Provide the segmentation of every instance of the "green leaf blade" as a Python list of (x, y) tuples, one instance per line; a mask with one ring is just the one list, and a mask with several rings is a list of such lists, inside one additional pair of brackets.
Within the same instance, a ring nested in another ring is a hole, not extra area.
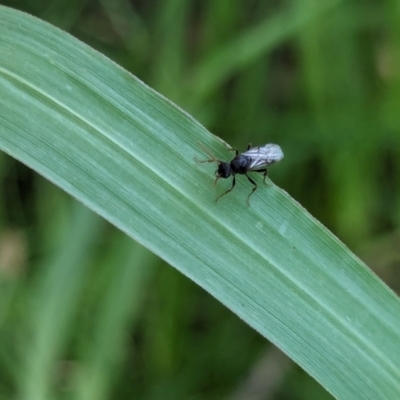
[[(188, 115), (112, 62), (68, 35), (40, 21), (19, 12), (0, 7), (0, 52), (9, 55), (0, 60), (0, 148), (39, 172), (195, 281), (263, 335), (282, 349), (338, 398), (360, 399), (397, 398), (400, 392), (400, 323), (398, 319), (400, 304), (396, 296), (384, 285), (340, 242), (283, 191), (274, 185), (265, 186), (258, 180), (259, 187), (247, 208), (246, 197), (251, 188), (241, 178), (233, 193), (216, 203), (212, 182), (215, 166), (195, 163), (206, 156), (198, 145), (199, 141), (212, 150), (218, 158), (227, 159), (231, 156), (218, 141)], [(222, 181), (216, 190), (222, 191)]]

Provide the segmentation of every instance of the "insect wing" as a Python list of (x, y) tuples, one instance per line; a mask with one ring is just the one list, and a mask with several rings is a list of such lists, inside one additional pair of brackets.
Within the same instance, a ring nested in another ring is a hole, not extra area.
[(249, 170), (254, 170), (261, 169), (268, 166), (273, 164), (281, 160), (284, 155), (281, 148), (275, 144), (266, 144), (265, 146), (255, 147), (243, 153), (243, 155), (252, 159), (252, 161), (249, 167)]

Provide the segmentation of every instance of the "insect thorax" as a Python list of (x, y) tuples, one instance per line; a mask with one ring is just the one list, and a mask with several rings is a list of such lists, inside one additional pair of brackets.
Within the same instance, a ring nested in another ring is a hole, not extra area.
[(232, 170), (233, 171), (238, 174), (245, 174), (248, 170), (249, 166), (251, 165), (252, 159), (249, 157), (242, 155), (238, 155), (231, 161), (230, 166)]

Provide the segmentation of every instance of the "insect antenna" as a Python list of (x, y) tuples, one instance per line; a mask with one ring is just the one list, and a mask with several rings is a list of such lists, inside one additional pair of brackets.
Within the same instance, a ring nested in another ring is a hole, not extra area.
[[(202, 143), (198, 142), (199, 145), (203, 150), (206, 153), (210, 156), (210, 159), (200, 161), (196, 159), (197, 162), (201, 163), (205, 163), (216, 162), (218, 166), (218, 168), (216, 172), (216, 178), (214, 181), (213, 185), (215, 186), (219, 178), (224, 175), (220, 172), (220, 169), (223, 164), (229, 165), (215, 158), (208, 149), (203, 146)], [(230, 176), (230, 171), (229, 174)]]
[(217, 162), (215, 163), (220, 164), (220, 161), (216, 159), (206, 147), (201, 144), (203, 143), (198, 142), (199, 145), (205, 153), (207, 153), (210, 157), (210, 159), (204, 160), (200, 160), (202, 161), (195, 159), (200, 163), (204, 163)]

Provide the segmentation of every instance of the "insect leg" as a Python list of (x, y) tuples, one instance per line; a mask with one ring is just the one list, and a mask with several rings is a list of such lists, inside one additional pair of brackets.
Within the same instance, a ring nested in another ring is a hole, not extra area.
[(234, 151), (236, 156), (240, 153), (239, 152), (237, 149), (229, 147), (226, 147), (229, 149), (227, 150)]
[(268, 170), (266, 169), (261, 169), (253, 172), (257, 172), (261, 173), (264, 172), (263, 177), (264, 175), (263, 183), (266, 184), (265, 180), (267, 176), (268, 172)]
[(223, 196), (232, 191), (235, 186), (236, 180), (235, 175), (233, 175), (233, 179), (231, 188), (226, 191), (219, 196), (217, 197), (216, 202)]
[(265, 180), (267, 176), (268, 172), (268, 171), (266, 168), (265, 171), (263, 175), (264, 176), (263, 181), (264, 184), (266, 184)]
[(257, 187), (257, 185), (255, 181), (246, 174), (245, 174), (248, 179), (254, 186), (251, 192), (248, 196), (247, 201), (248, 206), (250, 206), (249, 199), (252, 194), (256, 191)]
[(238, 150), (234, 148), (233, 148), (226, 143), (224, 142), (225, 147), (230, 151), (234, 151), (236, 154), (237, 155), (239, 154)]

